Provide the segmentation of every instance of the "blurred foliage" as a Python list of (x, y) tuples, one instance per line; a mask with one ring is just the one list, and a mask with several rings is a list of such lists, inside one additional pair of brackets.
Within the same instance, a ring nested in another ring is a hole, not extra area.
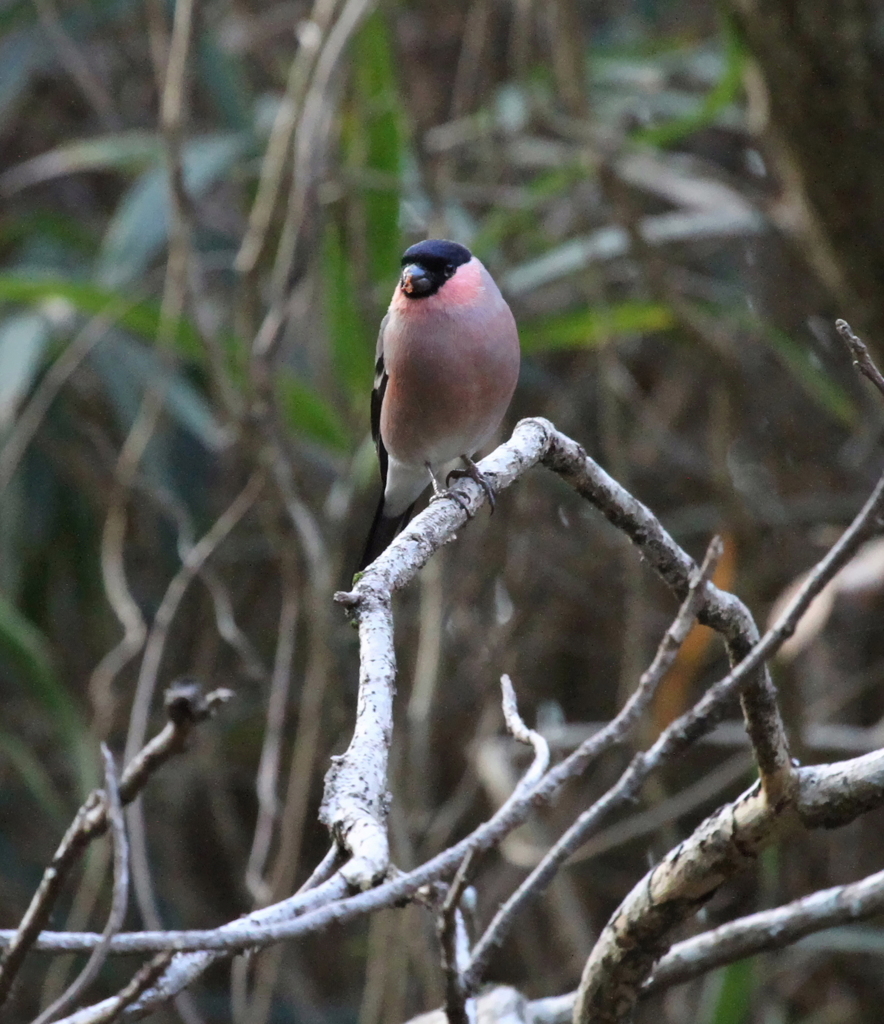
[[(122, 633), (115, 573), (123, 573), (134, 613), (149, 627), (186, 548), (212, 524), (257, 464), (270, 465), (263, 416), (282, 432), (296, 502), (316, 534), (293, 529), (283, 502), (264, 496), (209, 562), (217, 577), (193, 582), (172, 625), (160, 672), (162, 684), (183, 673), (238, 690), (239, 699), (176, 767), (157, 778), (145, 801), (156, 887), (167, 924), (202, 926), (246, 912), (256, 901), (243, 876), (257, 810), (255, 786), (283, 587), (295, 588), (299, 609), (281, 769), (299, 761), (294, 739), (323, 644), (328, 680), (303, 810), (298, 878), (325, 850), (316, 810), (328, 756), (347, 741), (355, 705), (355, 637), (338, 617), (318, 618), (310, 568), (320, 544), (331, 589), (346, 579), (376, 498), (375, 469), (367, 469), (368, 403), (376, 334), (405, 246), (430, 233), (470, 244), (504, 285), (521, 327), (525, 366), (511, 416), (549, 415), (656, 511), (692, 552), (715, 530), (734, 537), (739, 591), (759, 613), (811, 560), (821, 541), (857, 507), (877, 462), (883, 417), (866, 402), (830, 329), (836, 311), (787, 236), (748, 217), (743, 225), (654, 243), (641, 234), (642, 217), (709, 212), (707, 182), (731, 189), (735, 207), (773, 212), (786, 193), (746, 116), (744, 42), (726, 15), (689, 0), (627, 4), (381, 3), (370, 9), (320, 99), (303, 182), (292, 179), (297, 119), (254, 274), (235, 265), (269, 149), (292, 101), (290, 66), (327, 42), (342, 3), (199, 4), (187, 69), (181, 163), (188, 270), (175, 261), (175, 214), (156, 60), (167, 45), (174, 5), (155, 0), (13, 0), (0, 9), (0, 687), (1, 912), (6, 926), (18, 920), (73, 806), (96, 780), (98, 741), (123, 749), (141, 655), (103, 675)], [(394, 748), (397, 864), (429, 855), (488, 813), (496, 794), (480, 780), (476, 751), (497, 727), (497, 675), (513, 675), (526, 716), (589, 722), (608, 718), (637, 677), (673, 610), (657, 583), (575, 497), (538, 472), (501, 499), (493, 522), (480, 516), (441, 559), (441, 569), (397, 607), (403, 708), (433, 634), (442, 638), (423, 769), (418, 773), (403, 717)], [(441, 998), (431, 921), (399, 914), (385, 939), (367, 928), (286, 948), (282, 975), (265, 974), (271, 1018), (397, 1024)], [(589, 941), (637, 877), (715, 804), (685, 813), (657, 835), (573, 869), (495, 960), (493, 975), (539, 997), (573, 988)], [(869, 944), (856, 959), (783, 953), (775, 972), (763, 957), (646, 1005), (641, 1020), (768, 1021), (767, 1006), (788, 1007), (781, 1020), (811, 1020), (801, 990), (850, 992), (851, 1020), (877, 1022), (883, 987)], [(878, 866), (879, 818), (784, 853), (776, 884), (782, 900)], [(872, 612), (855, 620), (836, 720), (859, 729), (879, 720), (882, 640)], [(820, 672), (787, 670), (787, 704), (796, 730), (822, 703)], [(621, 182), (634, 222), (610, 184), (618, 155), (651, 154), (661, 169), (654, 183)], [(283, 325), (271, 340), (271, 386), (263, 385), (253, 344), (284, 280)], [(118, 460), (153, 393), (162, 410), (129, 480)], [(604, 785), (613, 763), (541, 819), (551, 836)], [(481, 916), (491, 911), (520, 869), (501, 856), (483, 871)], [(715, 767), (720, 754), (702, 747), (662, 781), (657, 798)], [(226, 977), (215, 975), (195, 993), (206, 1021), (229, 1020)], [(753, 910), (758, 879), (735, 883), (712, 920)], [(724, 667), (721, 652), (709, 650), (684, 687), (688, 698)], [(36, 1013), (41, 968), (28, 964), (15, 1013)], [(284, 259), (287, 219), (301, 187), (305, 198), (293, 257)], [(114, 562), (112, 508), (122, 481), (126, 487), (119, 565)], [(301, 797), (279, 785), (287, 828)], [(297, 868), (278, 864), (275, 839), (268, 876)], [(85, 917), (102, 921), (104, 892)], [(543, 280), (524, 273), (543, 259)], [(77, 900), (66, 893), (61, 922)]]

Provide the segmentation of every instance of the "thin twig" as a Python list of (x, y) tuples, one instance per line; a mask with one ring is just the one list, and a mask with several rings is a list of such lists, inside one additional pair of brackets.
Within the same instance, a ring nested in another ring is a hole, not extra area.
[(0, 453), (0, 494), (5, 489), (54, 400), (64, 385), (96, 346), (103, 340), (114, 325), (134, 303), (121, 301), (113, 301), (101, 312), (89, 320), (71, 340), (53, 362), (37, 386), (28, 402), (17, 417), (13, 428)]
[(258, 814), (246, 870), (246, 884), (253, 898), (260, 904), (269, 903), (271, 894), (264, 878), (264, 870), (279, 812), (278, 783), (282, 750), (282, 740), (291, 680), (291, 667), (294, 654), (299, 602), (297, 580), (291, 555), (283, 552), (281, 569), (282, 593), (275, 659), (267, 703), (266, 723), (262, 748), (255, 783), (258, 801)]
[(884, 750), (838, 764), (807, 767), (796, 771), (794, 801), (771, 805), (758, 783), (710, 816), (632, 888), (608, 922), (584, 968), (574, 1010), (574, 1024), (618, 1024), (630, 1020), (641, 987), (667, 946), (670, 935), (711, 898), (726, 879), (755, 866), (760, 852), (786, 830), (800, 824), (807, 828), (838, 827), (884, 802)]
[(94, 72), (94, 65), (81, 53), (76, 44), (65, 31), (53, 0), (33, 0), (44, 30), (55, 49), (60, 61), (80, 90), (87, 101), (93, 108), (104, 128), (109, 131), (120, 130), (121, 122), (109, 93)]
[(311, 874), (297, 890), (296, 895), (303, 894), (325, 882), (334, 875), (344, 858), (344, 853), (337, 843), (333, 843), (329, 850)]
[(848, 348), (858, 371), (873, 383), (878, 390), (884, 396), (884, 377), (874, 362), (865, 343), (854, 334), (849, 324), (844, 319), (838, 319), (835, 323), (836, 329)]
[[(123, 989), (109, 1000), (104, 1001), (99, 1007), (93, 1007), (85, 1013), (79, 1013), (75, 1016), (79, 1024), (110, 1024), (119, 1019), (124, 1010), (138, 999), (163, 973), (175, 955), (167, 950), (155, 956), (137, 972)], [(69, 1017), (56, 1022), (56, 1024), (71, 1024), (73, 1018)]]
[[(163, 942), (175, 942), (176, 948), (231, 949), (292, 937), (345, 921), (413, 896), (423, 886), (451, 875), (471, 848), (490, 849), (527, 817), (532, 807), (554, 795), (565, 781), (586, 766), (579, 760), (567, 760), (515, 794), (494, 816), (471, 835), (418, 868), (363, 894), (341, 899), (346, 882), (339, 873), (310, 893), (309, 908), (301, 896), (214, 932), (159, 933)], [(573, 443), (545, 422), (536, 420), (520, 423), (511, 441), (481, 463), (496, 489), (508, 485), (541, 458), (559, 472), (631, 538), (666, 581), (683, 599), (689, 587), (693, 564), (647, 509), (622, 490)], [(728, 699), (746, 685), (765, 658), (774, 651), (816, 592), (853, 552), (879, 509), (881, 486), (833, 553), (820, 563), (799, 599), (779, 624), (780, 633), (769, 633), (734, 671), (715, 685), (693, 710), (671, 725), (651, 750), (638, 756), (622, 780), (590, 812), (598, 823), (604, 813), (622, 805), (651, 770), (672, 758), (711, 726), (722, 713)], [(430, 554), (448, 540), (466, 519), (466, 512), (454, 502), (441, 501), (423, 513), (365, 573), (353, 593), (340, 596), (343, 603), (355, 608), (361, 621), (389, 602), (389, 594), (407, 583)], [(703, 619), (727, 635), (745, 643), (750, 617), (738, 600), (706, 584)], [(137, 1017), (181, 989), (217, 957), (204, 953), (176, 959), (160, 983), (131, 1012)], [(480, 489), (468, 481), (459, 486), (471, 510), (477, 509), (485, 498)], [(115, 944), (143, 949), (149, 932), (136, 936), (118, 936)]]
[[(491, 844), (478, 845), (471, 836), (432, 860), (369, 891), (342, 899), (346, 890), (339, 875), (304, 894), (210, 930), (130, 932), (117, 935), (111, 942), (112, 954), (149, 952), (172, 948), (178, 951), (231, 951), (266, 945), (315, 933), (353, 920), (380, 909), (396, 905), (453, 871), (469, 848), (475, 846), (480, 853)], [(747, 828), (757, 836), (773, 836), (772, 824), (787, 817), (814, 827), (841, 826), (884, 803), (884, 750), (846, 761), (796, 769), (797, 787), (802, 794), (793, 808), (771, 807), (761, 793), (758, 784), (701, 824), (689, 839), (666, 858), (676, 866), (689, 847), (697, 849), (709, 845), (710, 836), (717, 836), (719, 844), (740, 854), (740, 832)], [(40, 936), (34, 948), (57, 951), (90, 951), (102, 938), (94, 933), (45, 933)], [(824, 806), (836, 806), (840, 809), (835, 821), (816, 814)], [(724, 824), (720, 833), (715, 832), (715, 823)], [(10, 934), (0, 930), (0, 943)], [(750, 851), (743, 850), (743, 859), (751, 859)], [(459, 854), (456, 864), (451, 864), (453, 853)], [(654, 870), (662, 878), (660, 864)]]
[[(95, 838), (103, 834), (108, 826), (108, 808), (101, 791), (93, 791), (83, 804), (61, 842), (18, 928), (10, 938), (0, 966), (0, 1004), (4, 1000), (27, 952), (31, 948), (48, 919), (63, 884), (83, 850)], [(120, 802), (125, 805), (134, 799), (154, 772), (172, 756), (182, 751), (193, 726), (213, 714), (218, 707), (231, 697), (230, 691), (219, 689), (208, 694), (203, 698), (193, 684), (178, 684), (167, 689), (166, 704), (169, 721), (162, 731), (141, 750), (126, 767), (119, 785)]]
[[(561, 770), (572, 758), (584, 768), (589, 760), (618, 739), (622, 739), (653, 699), (659, 685), (675, 659), (706, 599), (706, 584), (714, 572), (723, 551), (723, 545), (719, 537), (715, 537), (709, 544), (702, 566), (694, 573), (687, 596), (673, 622), (664, 634), (651, 665), (642, 676), (637, 687), (621, 711), (602, 732), (592, 737), (560, 766), (560, 775), (566, 778), (568, 773)], [(559, 852), (560, 840), (498, 911), (474, 949), (472, 961), (464, 979), (467, 992), (476, 992), (481, 982), (491, 955), (507, 935), (516, 916), (526, 902), (542, 892), (568, 855)]]
[[(181, 601), (190, 583), (219, 545), (251, 507), (263, 485), (263, 473), (259, 470), (252, 474), (245, 486), (209, 530), (188, 552), (180, 568), (169, 584), (154, 618), (146, 644), (134, 695), (124, 755), (126, 764), (144, 742), (150, 710), (169, 631)], [(144, 824), (139, 800), (129, 811), (127, 816), (130, 833), (133, 881), (139, 908), (149, 926), (160, 927), (150, 880)]]
[(644, 997), (689, 980), (725, 964), (768, 950), (783, 948), (814, 932), (876, 916), (884, 912), (884, 871), (880, 871), (860, 881), (819, 891), (779, 907), (743, 917), (674, 945), (660, 961), (642, 988), (640, 996)]
[(258, 185), (249, 216), (248, 225), (234, 263), (235, 269), (246, 277), (253, 273), (262, 254), (278, 198), (292, 139), (303, 104), (303, 99), (326, 33), (339, 0), (315, 0), (309, 19), (304, 22), (298, 32), (299, 49), (290, 67), (285, 94), (278, 108), (261, 167)]
[(460, 906), (461, 899), (468, 885), (476, 857), (476, 849), (471, 849), (463, 859), (445, 895), (438, 918), (437, 926), (442, 954), (442, 966), (445, 979), (445, 1011), (449, 1024), (469, 1024), (470, 1018), (467, 1008), (468, 999), (464, 988), (462, 971), (468, 966), (470, 953), (465, 924)]
[(113, 890), (111, 907), (101, 941), (93, 950), (81, 972), (61, 995), (35, 1019), (34, 1024), (47, 1024), (62, 1013), (67, 1007), (74, 1003), (98, 975), (108, 956), (110, 941), (122, 928), (128, 907), (129, 887), (128, 843), (114, 760), (107, 746), (102, 742), (101, 749), (105, 773), (104, 801), (113, 841)]

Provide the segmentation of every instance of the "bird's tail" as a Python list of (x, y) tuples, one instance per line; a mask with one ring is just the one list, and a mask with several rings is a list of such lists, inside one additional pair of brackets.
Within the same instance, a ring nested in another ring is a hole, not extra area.
[(359, 561), (356, 572), (361, 572), (385, 550), (404, 526), (408, 523), (413, 511), (415, 502), (411, 504), (404, 512), (397, 516), (389, 517), (383, 514), (385, 499), (382, 493), (366, 543), (362, 556)]

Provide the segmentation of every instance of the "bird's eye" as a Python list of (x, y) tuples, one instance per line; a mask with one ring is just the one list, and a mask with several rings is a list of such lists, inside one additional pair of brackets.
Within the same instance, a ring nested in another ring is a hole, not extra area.
[(451, 277), (454, 273), (456, 268), (453, 264), (449, 263), (445, 265), (445, 273), (446, 277)]

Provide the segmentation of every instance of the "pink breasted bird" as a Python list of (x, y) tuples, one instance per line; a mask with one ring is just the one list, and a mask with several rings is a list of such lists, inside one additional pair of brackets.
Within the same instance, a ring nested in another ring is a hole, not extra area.
[(378, 336), (375, 380), (371, 406), (372, 435), (376, 445), (384, 488), (358, 569), (363, 569), (385, 549), (410, 518), (415, 503), (429, 483), (440, 494), (437, 479), (461, 462), (470, 476), (482, 483), (493, 502), (493, 495), (471, 457), (491, 440), (508, 408), (517, 382), (520, 362), (519, 340), (514, 317), (487, 269), (466, 247), (454, 242), (434, 239), (420, 242), (403, 253), (401, 276)]

